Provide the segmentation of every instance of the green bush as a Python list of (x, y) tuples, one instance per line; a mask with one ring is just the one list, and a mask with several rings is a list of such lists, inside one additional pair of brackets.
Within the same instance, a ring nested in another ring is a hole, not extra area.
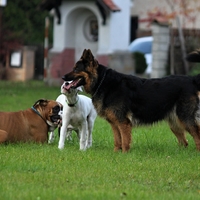
[(138, 52), (134, 52), (133, 54), (135, 63), (135, 72), (139, 74), (140, 74), (144, 73), (147, 67), (146, 59), (145, 58), (143, 53)]
[(199, 63), (195, 63), (192, 67), (189, 72), (189, 75), (194, 76), (200, 74), (200, 64)]

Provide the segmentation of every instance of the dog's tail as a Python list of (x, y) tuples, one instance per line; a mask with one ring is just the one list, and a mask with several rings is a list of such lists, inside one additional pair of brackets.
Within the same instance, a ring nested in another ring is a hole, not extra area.
[(200, 90), (200, 74), (197, 75), (193, 77), (193, 82), (196, 86), (199, 92)]
[(200, 49), (198, 49), (190, 53), (186, 56), (186, 60), (190, 62), (200, 62)]

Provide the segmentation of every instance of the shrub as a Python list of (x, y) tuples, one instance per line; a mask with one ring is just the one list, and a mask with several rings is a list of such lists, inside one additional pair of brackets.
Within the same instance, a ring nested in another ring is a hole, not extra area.
[(133, 55), (134, 55), (135, 67), (135, 72), (139, 74), (140, 74), (144, 73), (147, 67), (146, 59), (145, 58), (143, 53), (138, 52), (134, 52)]

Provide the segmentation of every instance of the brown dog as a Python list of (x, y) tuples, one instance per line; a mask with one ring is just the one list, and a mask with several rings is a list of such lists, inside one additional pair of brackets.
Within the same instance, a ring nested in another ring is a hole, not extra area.
[(62, 110), (62, 105), (56, 101), (50, 100), (40, 99), (30, 108), (26, 110), (22, 111), (14, 112), (0, 112), (0, 143), (7, 142), (24, 142), (33, 141), (42, 143), (47, 142), (48, 136), (48, 131), (54, 130), (60, 124), (61, 120), (61, 116), (60, 114)]

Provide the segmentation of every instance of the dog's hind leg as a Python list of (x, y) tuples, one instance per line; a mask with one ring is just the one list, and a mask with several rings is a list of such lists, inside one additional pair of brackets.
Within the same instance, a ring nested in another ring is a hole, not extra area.
[(5, 142), (8, 138), (8, 133), (6, 131), (2, 130), (0, 130), (0, 143), (1, 143)]
[(179, 145), (182, 145), (186, 147), (188, 146), (188, 143), (185, 137), (185, 133), (184, 129), (179, 129), (172, 127), (171, 126), (171, 130), (177, 138), (178, 140)]
[(187, 147), (188, 145), (188, 141), (186, 140), (185, 133), (185, 127), (186, 127), (184, 123), (180, 121), (180, 120), (177, 115), (173, 112), (169, 117), (168, 120), (167, 120), (171, 130), (177, 138), (179, 145), (181, 145)]
[(196, 146), (197, 150), (200, 151), (200, 127), (196, 125), (197, 126), (191, 126), (188, 128), (187, 129), (187, 130), (193, 138)]
[(87, 141), (86, 148), (90, 148), (92, 145), (92, 134), (94, 123), (94, 121), (95, 117), (94, 119), (92, 115), (90, 118), (90, 115), (87, 119), (88, 123), (88, 128), (87, 137)]

